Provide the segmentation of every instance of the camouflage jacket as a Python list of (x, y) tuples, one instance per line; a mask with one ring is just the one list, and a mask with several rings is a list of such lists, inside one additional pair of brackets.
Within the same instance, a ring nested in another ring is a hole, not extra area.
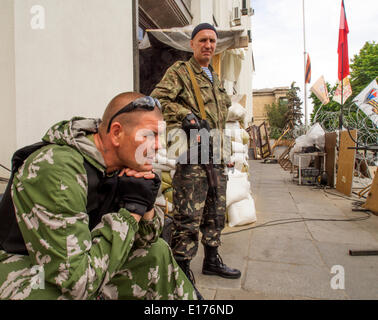
[[(89, 136), (97, 131), (99, 120), (95, 119), (74, 118), (71, 120), (58, 123), (49, 130), (43, 140), (52, 143), (36, 151), (27, 158), (14, 177), (12, 188), (12, 197), (20, 230), (24, 239), (29, 256), (16, 256), (12, 259), (30, 259), (32, 264), (42, 266), (45, 272), (45, 281), (59, 290), (62, 294), (61, 298), (86, 299), (96, 297), (101, 287), (114, 274), (118, 271), (129, 256), (133, 247), (142, 248), (157, 240), (162, 228), (162, 223), (156, 213), (153, 221), (142, 220), (138, 224), (127, 210), (122, 208), (117, 212), (110, 212), (102, 217), (102, 221), (91, 231), (88, 225), (89, 218), (86, 212), (88, 185), (88, 181), (84, 163), (84, 158), (103, 173), (105, 166), (104, 159)], [(2, 284), (0, 280), (0, 298), (7, 298), (9, 294), (9, 279)], [(1, 256), (8, 256), (0, 250), (0, 271), (7, 265), (1, 263)], [(30, 294), (30, 288), (18, 296), (18, 298), (23, 298)], [(16, 274), (9, 269), (9, 275)], [(14, 282), (20, 281), (17, 277)]]
[[(197, 104), (191, 80), (184, 61), (176, 61), (166, 72), (164, 76), (150, 95), (160, 100), (163, 110), (164, 118), (167, 124), (167, 131), (176, 128), (181, 128), (181, 124), (186, 115), (192, 112), (200, 119), (201, 117), (199, 107)], [(210, 65), (209, 69), (212, 71), (213, 79), (213, 84), (196, 60), (192, 57), (189, 61), (194, 73), (199, 86), (204, 103), (207, 120), (211, 129), (217, 128), (222, 131), (225, 127), (228, 110), (231, 104), (231, 101), (225, 90), (221, 85), (220, 81), (216, 73), (212, 69)]]

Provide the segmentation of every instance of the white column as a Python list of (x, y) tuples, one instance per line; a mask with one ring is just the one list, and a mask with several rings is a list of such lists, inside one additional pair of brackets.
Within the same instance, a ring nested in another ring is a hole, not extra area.
[(206, 22), (212, 24), (213, 24), (213, 0), (192, 0), (191, 3), (191, 10), (193, 17), (192, 24), (195, 26), (199, 24), (200, 23)]
[[(1, 0), (0, 21), (0, 93), (0, 163), (10, 169), (11, 165), (11, 157), (16, 147), (16, 120), (15, 97), (15, 76), (14, 37), (14, 0)], [(9, 177), (9, 172), (0, 167), (0, 177)], [(2, 190), (0, 184), (0, 194), (5, 190)]]
[[(252, 61), (252, 49), (247, 49), (245, 58), (242, 61), (242, 65), (240, 75), (236, 84), (237, 94), (245, 94), (247, 98), (246, 101), (246, 110), (247, 110), (244, 122), (246, 126), (251, 122), (251, 118), (253, 113), (252, 98), (252, 90), (253, 92), (252, 83), (252, 74), (253, 70)], [(251, 47), (251, 44), (248, 46)]]
[[(246, 115), (244, 121), (245, 126), (248, 126), (250, 124), (253, 113), (253, 105), (252, 94), (253, 90), (252, 85), (253, 72), (252, 53), (252, 45), (253, 44), (249, 43), (247, 48), (244, 49), (246, 54), (244, 59), (242, 62), (242, 66), (240, 75), (236, 85), (236, 87), (238, 94), (245, 94), (247, 98), (246, 101), (246, 111), (247, 109)], [(241, 18), (241, 24), (244, 28), (243, 37), (248, 35), (247, 31), (251, 29), (251, 17), (248, 15), (242, 15)]]
[(62, 1), (40, 0), (15, 0), (15, 51), (17, 148), (38, 141), (49, 127), (56, 122), (76, 116), (101, 117), (107, 104), (117, 93), (133, 90), (133, 53), (132, 30), (132, 1), (116, 0), (66, 0)]

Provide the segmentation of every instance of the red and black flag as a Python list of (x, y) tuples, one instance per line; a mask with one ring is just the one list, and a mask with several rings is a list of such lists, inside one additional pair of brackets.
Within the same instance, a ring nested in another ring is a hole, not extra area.
[(310, 58), (308, 53), (307, 56), (306, 68), (305, 75), (305, 83), (310, 83), (311, 81), (311, 63)]

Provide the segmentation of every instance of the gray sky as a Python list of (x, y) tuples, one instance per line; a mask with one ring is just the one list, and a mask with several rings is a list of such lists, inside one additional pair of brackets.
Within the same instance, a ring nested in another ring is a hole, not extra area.
[[(251, 0), (251, 4), (255, 11), (252, 21), (252, 43), (256, 70), (253, 80), (253, 88), (257, 89), (284, 86), (290, 86), (292, 81), (296, 81), (296, 85), (300, 87), (303, 101), (304, 73), (303, 5), (303, 0)], [(331, 84), (335, 84), (337, 80), (338, 58), (337, 51), (341, 4), (341, 0), (305, 0), (305, 10), (306, 51), (310, 54), (312, 75), (311, 83), (307, 85), (307, 91), (320, 76), (324, 75), (325, 80)], [(359, 52), (366, 41), (378, 41), (378, 0), (344, 0), (349, 31), (348, 38), (349, 59)], [(308, 110), (309, 120), (312, 110), (312, 105), (308, 99)]]

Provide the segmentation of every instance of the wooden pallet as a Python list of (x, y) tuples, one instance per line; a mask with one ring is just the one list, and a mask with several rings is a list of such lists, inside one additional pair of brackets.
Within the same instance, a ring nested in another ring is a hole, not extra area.
[(293, 141), (288, 147), (280, 156), (278, 160), (278, 162), (280, 165), (285, 171), (292, 170), (292, 163), (290, 159), (290, 155), (289, 154), (291, 150), (295, 144), (295, 141)]

